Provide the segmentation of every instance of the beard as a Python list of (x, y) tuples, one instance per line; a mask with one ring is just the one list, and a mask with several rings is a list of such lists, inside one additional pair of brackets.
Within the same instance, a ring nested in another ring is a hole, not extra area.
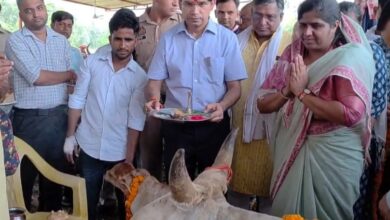
[(68, 40), (70, 36), (70, 34), (66, 32), (61, 32), (62, 36), (63, 34)]
[(28, 28), (29, 29), (33, 31), (37, 31), (40, 30), (46, 26), (47, 20), (47, 16), (45, 19), (44, 17), (41, 21), (37, 22), (31, 22), (28, 26), (26, 25)]

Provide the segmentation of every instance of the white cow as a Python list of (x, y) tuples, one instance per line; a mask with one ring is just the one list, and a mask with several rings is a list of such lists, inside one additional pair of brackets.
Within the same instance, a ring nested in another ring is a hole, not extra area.
[(227, 189), (228, 179), (228, 173), (226, 169), (218, 169), (222, 167), (230, 167), (237, 133), (237, 128), (226, 138), (219, 152), (212, 167), (204, 171), (192, 182), (189, 176), (185, 164), (184, 155), (185, 153), (183, 149), (177, 151), (172, 161), (169, 174), (169, 186), (159, 182), (145, 170), (141, 169), (135, 169), (129, 165), (125, 164), (119, 164), (106, 173), (105, 178), (123, 191), (126, 196), (129, 192), (129, 187), (132, 181), (133, 177), (140, 175), (145, 177), (144, 182), (140, 185), (138, 193), (131, 207), (133, 215), (132, 220), (143, 220), (147, 219), (160, 220), (231, 220), (235, 219), (244, 220), (248, 219), (269, 220), (276, 220), (281, 218), (279, 218), (234, 207), (227, 203), (224, 194)]

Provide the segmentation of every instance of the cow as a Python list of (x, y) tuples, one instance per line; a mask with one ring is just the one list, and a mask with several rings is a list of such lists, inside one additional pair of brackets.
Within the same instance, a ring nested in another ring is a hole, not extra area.
[(135, 169), (131, 165), (124, 163), (118, 164), (106, 173), (105, 179), (120, 189), (127, 196), (130, 192), (129, 187), (136, 176), (143, 176), (143, 181), (138, 188), (138, 192), (131, 205), (132, 220), (143, 220), (147, 219), (162, 220), (223, 220), (233, 220), (237, 219), (244, 220), (248, 219), (269, 220), (276, 220), (280, 218), (238, 208), (231, 205), (227, 202), (224, 195), (226, 192), (229, 179), (231, 176), (230, 164), (231, 165), (235, 142), (238, 130), (234, 129), (225, 140), (212, 166), (199, 174), (195, 180), (191, 182), (185, 163), (185, 153), (183, 149), (179, 149), (175, 154), (170, 166), (169, 177), (169, 185), (160, 182), (143, 169)]

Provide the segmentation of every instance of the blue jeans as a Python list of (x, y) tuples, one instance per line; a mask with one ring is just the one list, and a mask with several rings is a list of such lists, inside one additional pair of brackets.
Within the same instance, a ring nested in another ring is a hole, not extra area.
[[(89, 220), (97, 220), (97, 212), (96, 210), (99, 199), (103, 181), (103, 177), (107, 170), (111, 169), (115, 165), (123, 161), (110, 162), (112, 161), (104, 161), (97, 159), (93, 158), (85, 153), (85, 152), (81, 150), (79, 158), (79, 167), (81, 176), (85, 178), (86, 184), (87, 193), (88, 211)], [(120, 220), (125, 219), (125, 215), (124, 196), (120, 190), (116, 189), (116, 194), (118, 201), (118, 211)]]

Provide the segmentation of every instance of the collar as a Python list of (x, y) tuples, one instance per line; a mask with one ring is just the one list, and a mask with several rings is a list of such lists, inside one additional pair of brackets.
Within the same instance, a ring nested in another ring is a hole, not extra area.
[(233, 27), (232, 31), (237, 34), (239, 33), (239, 25), (237, 24)]
[[(152, 24), (156, 24), (156, 22), (152, 21), (149, 16), (149, 15), (151, 8), (152, 7), (148, 7), (143, 14), (139, 17), (139, 21), (140, 23), (144, 22)], [(167, 18), (170, 20), (179, 21), (179, 18), (180, 14), (178, 13), (173, 14), (171, 17)]]
[(256, 45), (260, 48), (263, 43), (268, 41), (273, 37), (275, 33), (270, 37), (266, 39), (267, 38), (263, 38), (259, 39), (254, 29), (253, 29), (250, 35), (248, 40), (252, 38), (256, 43)]
[[(218, 28), (218, 24), (213, 21), (209, 19), (208, 23), (204, 31), (205, 32), (209, 32), (215, 34), (217, 34)], [(177, 31), (176, 29), (176, 34), (179, 33), (184, 32), (188, 33), (187, 28), (186, 30), (185, 22), (181, 22), (178, 26)]]
[[(113, 66), (112, 55), (111, 50), (108, 51), (96, 54), (98, 55), (98, 59), (102, 61), (108, 62), (109, 64)], [(131, 59), (128, 63), (125, 68), (131, 71), (132, 72), (136, 72), (137, 70), (137, 65), (133, 58), (131, 58)]]
[[(62, 35), (54, 31), (50, 28), (47, 26), (46, 25), (47, 37), (47, 38), (58, 37), (63, 37)], [(28, 28), (24, 26), (21, 31), (24, 36), (29, 36), (36, 37), (33, 32), (31, 32)]]

